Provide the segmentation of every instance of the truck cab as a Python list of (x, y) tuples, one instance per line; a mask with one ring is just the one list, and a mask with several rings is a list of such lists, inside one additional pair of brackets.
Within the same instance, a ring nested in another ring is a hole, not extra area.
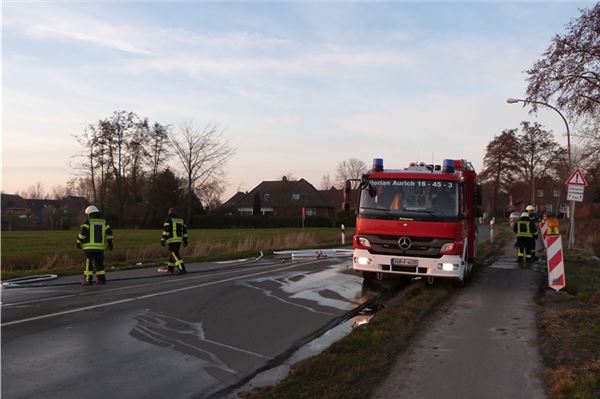
[(475, 258), (477, 242), (477, 228), (476, 219), (479, 215), (480, 189), (476, 182), (476, 174), (471, 164), (463, 160), (445, 160), (442, 165), (410, 164), (407, 168), (400, 170), (384, 170), (382, 159), (375, 159), (373, 169), (360, 179), (355, 233), (353, 239), (353, 270), (363, 273), (365, 279), (375, 277), (379, 279), (393, 275), (406, 277), (451, 278), (463, 281), (469, 276)]

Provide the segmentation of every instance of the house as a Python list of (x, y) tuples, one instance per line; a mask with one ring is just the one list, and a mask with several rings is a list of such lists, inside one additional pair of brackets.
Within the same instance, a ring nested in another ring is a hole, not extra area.
[(264, 181), (249, 192), (245, 193), (239, 192), (223, 204), (222, 208), (228, 209), (233, 213), (237, 213), (241, 215), (253, 215), (255, 205), (260, 205), (260, 214), (284, 217), (301, 217), (303, 208), (306, 217), (316, 216), (334, 219), (336, 210), (340, 208), (341, 203), (337, 203), (317, 189), (305, 179), (293, 180), (284, 179), (279, 181)]
[(18, 223), (29, 220), (31, 217), (31, 212), (25, 199), (18, 195), (8, 194), (1, 193), (0, 205), (2, 229), (11, 230)]
[(70, 196), (57, 200), (47, 199), (25, 199), (20, 196), (2, 193), (1, 198), (2, 229), (12, 230), (15, 227), (29, 229), (33, 228), (37, 229), (42, 228), (66, 228), (78, 224), (83, 214), (83, 210), (88, 203), (86, 199), (82, 197)]

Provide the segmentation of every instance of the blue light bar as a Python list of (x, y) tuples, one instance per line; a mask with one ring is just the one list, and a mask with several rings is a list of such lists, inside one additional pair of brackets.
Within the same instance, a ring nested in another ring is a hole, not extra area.
[(372, 171), (375, 172), (381, 172), (384, 170), (383, 165), (383, 159), (379, 158), (374, 158), (373, 160), (373, 164)]
[(446, 159), (442, 161), (444, 162), (443, 163), (442, 172), (445, 173), (453, 173), (454, 171), (454, 160)]

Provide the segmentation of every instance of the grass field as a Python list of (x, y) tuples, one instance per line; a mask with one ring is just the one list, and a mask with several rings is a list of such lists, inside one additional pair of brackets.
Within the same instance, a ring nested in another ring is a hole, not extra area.
[[(262, 251), (266, 253), (280, 249), (292, 249), (335, 245), (340, 243), (340, 230), (335, 228), (280, 228), (276, 229), (239, 229), (219, 230), (195, 229), (189, 231), (190, 246), (181, 250), (186, 261), (197, 260), (223, 259), (255, 255)], [(32, 231), (2, 232), (1, 241), (2, 278), (4, 279), (34, 272), (50, 272), (64, 274), (82, 272), (82, 251), (76, 248), (77, 230), (73, 229), (65, 231)], [(106, 266), (144, 264), (160, 262), (166, 260), (166, 251), (160, 244), (161, 230), (113, 230), (115, 250), (106, 252)], [(347, 232), (347, 244), (351, 239), (351, 232)]]

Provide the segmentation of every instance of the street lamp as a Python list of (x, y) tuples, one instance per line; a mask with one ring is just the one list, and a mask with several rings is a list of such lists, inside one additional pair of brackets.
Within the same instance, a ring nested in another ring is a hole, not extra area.
[[(558, 113), (562, 119), (565, 124), (566, 128), (567, 135), (568, 157), (568, 163), (569, 171), (570, 173), (572, 168), (571, 157), (570, 134), (569, 126), (566, 119), (562, 113), (555, 107), (547, 103), (539, 101), (532, 100), (528, 100), (512, 98), (508, 98), (506, 101), (510, 104), (521, 102), (525, 104), (530, 103), (542, 105), (552, 109)], [(572, 212), (569, 233), (568, 248), (572, 248), (575, 243), (574, 233), (575, 225), (574, 227), (575, 217), (575, 202), (571, 200), (571, 208)]]
[(572, 167), (571, 160), (571, 156), (570, 135), (570, 131), (569, 126), (566, 119), (562, 113), (558, 109), (551, 105), (547, 103), (539, 101), (531, 100), (527, 100), (512, 98), (508, 98), (506, 103), (512, 104), (520, 102), (527, 103), (531, 103), (543, 105), (552, 109), (558, 113), (562, 119), (565, 124), (566, 128), (567, 135), (568, 157), (568, 162), (569, 170), (570, 172)]

